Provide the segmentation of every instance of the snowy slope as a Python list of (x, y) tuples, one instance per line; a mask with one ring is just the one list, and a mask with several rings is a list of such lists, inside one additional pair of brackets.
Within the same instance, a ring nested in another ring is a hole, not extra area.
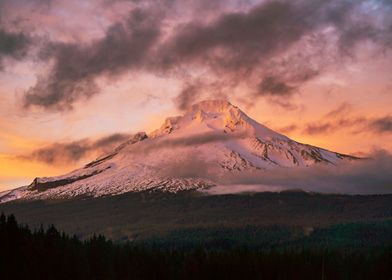
[(0, 198), (0, 202), (18, 199), (41, 199), (64, 198), (79, 196), (93, 196), (114, 195), (134, 191), (157, 190), (172, 192), (195, 189), (204, 189), (220, 184), (226, 177), (246, 171), (266, 172), (275, 168), (292, 168), (310, 166), (316, 164), (337, 165), (356, 158), (309, 145), (299, 143), (256, 122), (239, 109), (226, 101), (213, 100), (201, 102), (195, 105), (182, 116), (167, 118), (160, 128), (148, 135), (144, 132), (138, 133), (111, 153), (100, 158), (75, 171), (61, 176), (36, 178), (30, 185), (13, 190)]

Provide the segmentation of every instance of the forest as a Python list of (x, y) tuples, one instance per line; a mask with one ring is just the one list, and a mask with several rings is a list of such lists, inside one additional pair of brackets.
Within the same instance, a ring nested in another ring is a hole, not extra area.
[[(178, 245), (185, 240), (180, 238), (175, 246), (161, 240), (145, 242), (114, 242), (101, 235), (95, 235), (90, 238), (82, 240), (75, 236), (71, 236), (57, 230), (55, 226), (42, 227), (32, 230), (26, 225), (18, 223), (14, 215), (0, 215), (0, 279), (7, 279), (392, 279), (392, 243), (368, 243), (374, 238), (365, 225), (360, 227), (363, 237), (362, 246), (331, 246), (314, 238), (336, 233), (336, 231), (346, 231), (356, 226), (330, 229), (330, 232), (322, 231), (313, 236), (313, 243), (306, 238), (293, 244), (283, 243), (279, 246), (248, 246), (236, 243), (222, 246), (222, 242), (208, 243), (198, 242), (188, 246)], [(380, 235), (389, 235), (389, 228), (383, 227), (386, 231)], [(209, 231), (201, 234), (197, 232), (192, 233), (201, 236)], [(244, 233), (230, 232), (231, 235)], [(185, 234), (192, 236), (191, 232)]]

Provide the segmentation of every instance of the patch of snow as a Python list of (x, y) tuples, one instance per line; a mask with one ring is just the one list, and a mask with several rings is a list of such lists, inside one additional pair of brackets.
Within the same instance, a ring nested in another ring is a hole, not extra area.
[[(31, 185), (14, 190), (0, 197), (0, 203), (17, 199), (43, 199), (66, 198), (86, 195), (95, 197), (141, 191), (158, 190), (169, 192), (177, 192), (187, 190), (225, 191), (225, 188), (231, 188), (235, 191), (248, 191), (256, 186), (239, 185), (221, 186), (224, 179), (238, 173), (255, 170), (267, 172), (275, 168), (292, 168), (310, 166), (315, 164), (338, 165), (352, 159), (317, 147), (299, 143), (256, 122), (235, 106), (224, 100), (204, 101), (194, 105), (182, 116), (167, 118), (161, 127), (149, 135), (142, 132), (136, 135), (118, 147), (113, 152), (94, 161), (81, 168), (61, 176), (36, 178)], [(268, 186), (258, 185), (257, 190), (281, 190), (276, 186)]]

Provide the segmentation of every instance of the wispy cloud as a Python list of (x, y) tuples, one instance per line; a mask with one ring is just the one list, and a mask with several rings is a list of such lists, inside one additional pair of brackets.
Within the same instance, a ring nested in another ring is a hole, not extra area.
[(302, 133), (310, 135), (325, 134), (336, 132), (343, 129), (348, 129), (353, 132), (357, 132), (361, 128), (365, 128), (369, 126), (369, 120), (364, 117), (355, 117), (351, 118), (340, 118), (336, 120), (330, 120), (307, 123), (302, 131)]
[(382, 134), (383, 133), (388, 133), (392, 132), (392, 117), (388, 115), (373, 118), (362, 116), (356, 116), (352, 114), (354, 106), (346, 102), (343, 102), (335, 108), (326, 113), (320, 120), (304, 123), (301, 127), (297, 124), (290, 124), (284, 127), (278, 128), (276, 129), (283, 133), (288, 133), (296, 131), (309, 135), (324, 135), (341, 131), (342, 129), (356, 134), (369, 132)]
[(380, 133), (391, 133), (392, 131), (392, 116), (390, 115), (380, 118), (376, 119), (374, 119), (369, 122), (368, 127), (373, 131)]
[(93, 156), (99, 156), (113, 151), (113, 149), (130, 138), (130, 134), (123, 134), (118, 133), (110, 135), (94, 140), (86, 139), (69, 142), (54, 143), (44, 147), (35, 150), (30, 153), (31, 154), (18, 156), (19, 159), (36, 161), (51, 165), (63, 166), (78, 162), (84, 159), (91, 158)]

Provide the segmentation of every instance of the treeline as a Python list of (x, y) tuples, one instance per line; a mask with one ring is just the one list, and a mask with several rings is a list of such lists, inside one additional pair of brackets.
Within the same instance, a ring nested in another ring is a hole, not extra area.
[(328, 227), (291, 227), (279, 225), (262, 226), (258, 225), (234, 226), (211, 226), (173, 229), (164, 234), (159, 234), (149, 238), (143, 239), (144, 243), (158, 244), (162, 248), (175, 248), (184, 249), (198, 247), (205, 247), (225, 250), (229, 250), (235, 247), (247, 247), (255, 249), (282, 249), (307, 250), (316, 248), (320, 250), (327, 248), (343, 251), (352, 251), (377, 252), (381, 249), (392, 247), (392, 220), (380, 220), (382, 221), (348, 223), (332, 225)]
[(367, 251), (347, 251), (334, 249), (288, 248), (271, 249), (235, 247), (227, 249), (210, 247), (178, 248), (162, 247), (155, 244), (115, 244), (101, 236), (95, 236), (88, 240), (82, 241), (75, 237), (71, 237), (60, 232), (53, 226), (32, 231), (26, 226), (19, 225), (13, 215), (6, 217), (3, 213), (0, 217), (0, 279), (302, 279), (392, 279), (392, 253), (391, 246)]

